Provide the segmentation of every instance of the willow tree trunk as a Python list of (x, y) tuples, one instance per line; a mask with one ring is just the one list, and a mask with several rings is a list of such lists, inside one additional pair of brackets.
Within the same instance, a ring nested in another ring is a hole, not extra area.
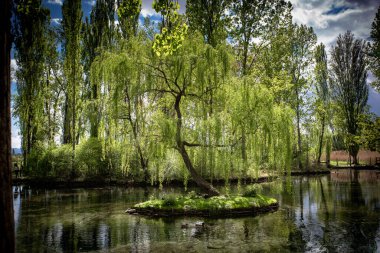
[[(149, 181), (148, 163), (148, 159), (145, 158), (140, 144), (138, 131), (137, 120), (137, 116), (135, 120), (132, 119), (132, 111), (131, 98), (129, 94), (127, 89), (126, 88), (125, 93), (126, 103), (128, 107), (128, 120), (132, 129), (132, 132), (135, 144), (135, 147), (137, 150), (140, 162), (141, 167), (144, 173), (144, 181), (147, 182)], [(135, 104), (135, 108), (137, 108), (137, 102)], [(137, 114), (137, 109), (136, 109), (135, 113)]]
[(0, 86), (0, 235), (0, 252), (15, 252), (14, 222), (13, 209), (12, 187), (11, 168), (11, 125), (10, 102), (11, 95), (10, 92), (10, 59), (11, 37), (10, 31), (11, 21), (11, 12), (12, 0), (0, 0), (0, 15), (1, 19), (0, 24), (0, 42), (1, 48), (0, 57), (1, 61)]
[(177, 150), (179, 151), (187, 169), (189, 172), (192, 178), (200, 188), (204, 191), (210, 196), (216, 196), (221, 194), (208, 182), (198, 174), (193, 165), (187, 152), (185, 147), (185, 143), (182, 139), (181, 135), (182, 125), (182, 115), (180, 109), (180, 102), (182, 97), (181, 93), (177, 95), (175, 105), (174, 105), (177, 116), (176, 137)]

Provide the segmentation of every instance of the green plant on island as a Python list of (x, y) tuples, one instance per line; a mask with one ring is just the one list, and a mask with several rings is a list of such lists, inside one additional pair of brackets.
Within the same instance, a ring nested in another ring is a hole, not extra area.
[(241, 195), (244, 197), (255, 197), (262, 192), (263, 187), (259, 184), (253, 184), (255, 185), (248, 186), (247, 190)]
[(155, 215), (160, 215), (160, 211), (166, 214), (168, 212), (175, 214), (199, 214), (218, 215), (223, 213), (221, 212), (229, 212), (249, 210), (253, 211), (253, 210), (257, 211), (261, 209), (277, 205), (277, 200), (257, 193), (261, 190), (261, 186), (251, 186), (249, 190), (241, 195), (224, 195), (209, 197), (209, 198), (199, 195), (194, 192), (191, 192), (185, 196), (169, 194), (159, 199), (152, 199), (135, 205), (132, 210), (137, 210), (137, 213), (144, 213), (144, 211), (154, 211)]

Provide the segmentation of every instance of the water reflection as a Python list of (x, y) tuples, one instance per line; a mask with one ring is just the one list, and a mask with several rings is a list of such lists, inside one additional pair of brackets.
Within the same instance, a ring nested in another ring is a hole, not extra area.
[[(380, 248), (380, 184), (379, 173), (375, 171), (364, 171), (341, 170), (333, 171), (331, 175), (316, 177), (292, 177), (290, 190), (277, 193), (274, 189), (278, 187), (287, 188), (285, 180), (281, 183), (269, 183), (264, 185), (264, 192), (280, 200), (280, 210), (274, 213), (251, 217), (232, 219), (201, 219), (197, 218), (155, 219), (125, 214), (124, 210), (136, 203), (147, 199), (151, 196), (160, 197), (163, 193), (156, 189), (126, 189), (117, 187), (93, 189), (51, 190), (31, 189), (27, 187), (14, 187), (14, 200), (17, 246), (17, 252), (170, 252), (205, 252), (209, 251), (230, 252), (374, 252)], [(170, 193), (181, 193), (183, 189), (164, 189)], [(198, 221), (204, 221), (205, 225), (200, 227), (193, 225)], [(185, 222), (189, 226), (182, 226)]]

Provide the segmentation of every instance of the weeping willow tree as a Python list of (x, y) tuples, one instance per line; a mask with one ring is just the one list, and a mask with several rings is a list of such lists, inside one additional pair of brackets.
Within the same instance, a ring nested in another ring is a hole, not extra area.
[[(147, 52), (151, 51), (151, 41), (144, 41), (139, 37), (129, 39), (122, 51), (107, 52), (98, 58), (92, 66), (93, 81), (102, 84), (100, 87), (102, 95), (101, 98), (102, 117), (100, 123), (101, 128), (100, 135), (103, 141), (103, 151), (105, 152), (117, 142), (122, 144), (122, 159), (121, 168), (125, 175), (132, 165), (132, 160), (137, 159), (139, 163), (139, 167), (143, 170), (145, 181), (148, 181), (148, 163), (149, 161), (148, 138), (153, 136), (152, 131), (147, 123), (150, 110), (154, 111), (151, 105), (151, 101), (148, 97), (147, 89), (148, 85), (152, 82), (148, 71), (143, 63)], [(155, 141), (151, 138), (150, 141)]]
[[(204, 43), (200, 35), (189, 35), (184, 41), (182, 46), (171, 55), (164, 57), (158, 57), (153, 54), (147, 66), (151, 69), (154, 81), (150, 90), (158, 100), (154, 102), (165, 110), (158, 119), (163, 121), (160, 135), (165, 137), (164, 149), (174, 148), (179, 154), (186, 169), (191, 177), (203, 190), (212, 195), (218, 194), (214, 187), (203, 178), (208, 177), (212, 180), (213, 175), (221, 175), (228, 179), (232, 177), (245, 178), (249, 176), (258, 176), (260, 170), (265, 168), (268, 172), (272, 171), (281, 172), (285, 169), (290, 169), (292, 156), (293, 110), (283, 104), (276, 104), (273, 95), (273, 91), (260, 84), (261, 79), (254, 75), (243, 78), (232, 77), (232, 59), (229, 48), (220, 44), (216, 49)], [(215, 101), (210, 105), (207, 95), (211, 87)], [(247, 131), (246, 139), (241, 138), (242, 124)], [(208, 109), (213, 106), (213, 113)], [(247, 157), (242, 157), (243, 150)]]
[[(257, 72), (243, 78), (233, 76), (234, 63), (230, 47), (226, 45), (219, 45), (215, 48), (204, 42), (202, 35), (196, 33), (190, 35), (186, 34), (186, 28), (181, 28), (180, 17), (171, 18), (173, 31), (167, 30), (156, 37), (153, 43), (142, 35), (128, 41), (122, 50), (111, 53), (105, 53), (96, 60), (92, 67), (92, 76), (98, 78), (97, 82), (101, 82), (104, 114), (100, 126), (108, 126), (103, 129), (106, 147), (110, 141), (121, 143), (123, 160), (122, 165), (124, 171), (130, 166), (132, 158), (138, 158), (140, 167), (144, 172), (146, 181), (149, 173), (151, 180), (163, 181), (173, 170), (182, 171), (185, 183), (189, 177), (203, 190), (210, 195), (220, 194), (212, 185), (213, 178), (242, 178), (258, 176), (263, 168), (269, 173), (281, 173), (290, 168), (291, 163), (292, 131), (293, 111), (288, 107), (275, 101), (272, 88), (266, 88)], [(241, 139), (243, 126), (247, 133), (246, 139)], [(214, 99), (211, 104), (209, 97), (211, 91)], [(243, 152), (247, 157), (241, 157)]]
[[(258, 177), (260, 171), (268, 173), (270, 175), (277, 175), (291, 169), (292, 155), (292, 137), (294, 113), (290, 108), (283, 103), (276, 103), (273, 90), (265, 86), (266, 79), (260, 80), (259, 75), (256, 73), (239, 79), (234, 78), (228, 88), (227, 94), (229, 94), (227, 108), (232, 108), (231, 115), (230, 132), (240, 137), (240, 144), (233, 147), (237, 157), (228, 158), (235, 164), (240, 165), (240, 171), (238, 171), (238, 176), (243, 178), (252, 177)], [(245, 131), (245, 138), (242, 138), (241, 131)], [(239, 157), (239, 154), (246, 154), (244, 155)], [(235, 142), (239, 143), (236, 139)]]

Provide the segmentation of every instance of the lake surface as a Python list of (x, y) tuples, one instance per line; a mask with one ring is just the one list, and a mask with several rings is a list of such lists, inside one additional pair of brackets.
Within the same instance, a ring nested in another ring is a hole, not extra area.
[[(363, 171), (339, 170), (328, 175), (309, 177), (294, 177), (263, 184), (263, 192), (279, 199), (280, 207), (277, 212), (251, 217), (228, 219), (180, 218), (171, 219), (157, 218), (149, 218), (123, 213), (126, 209), (141, 201), (147, 200), (151, 197), (161, 197), (165, 194), (179, 194), (185, 191), (181, 188), (149, 189), (113, 187), (108, 188), (57, 190), (32, 189), (27, 187), (14, 187), (14, 199), (17, 252), (193, 252), (367, 252), (380, 252), (380, 171)], [(229, 191), (234, 192), (243, 191), (245, 186), (238, 187), (234, 186)], [(202, 227), (194, 226), (196, 221), (202, 221), (206, 224)], [(187, 228), (180, 227), (185, 223), (189, 224)], [(221, 186), (222, 191), (227, 190)]]

